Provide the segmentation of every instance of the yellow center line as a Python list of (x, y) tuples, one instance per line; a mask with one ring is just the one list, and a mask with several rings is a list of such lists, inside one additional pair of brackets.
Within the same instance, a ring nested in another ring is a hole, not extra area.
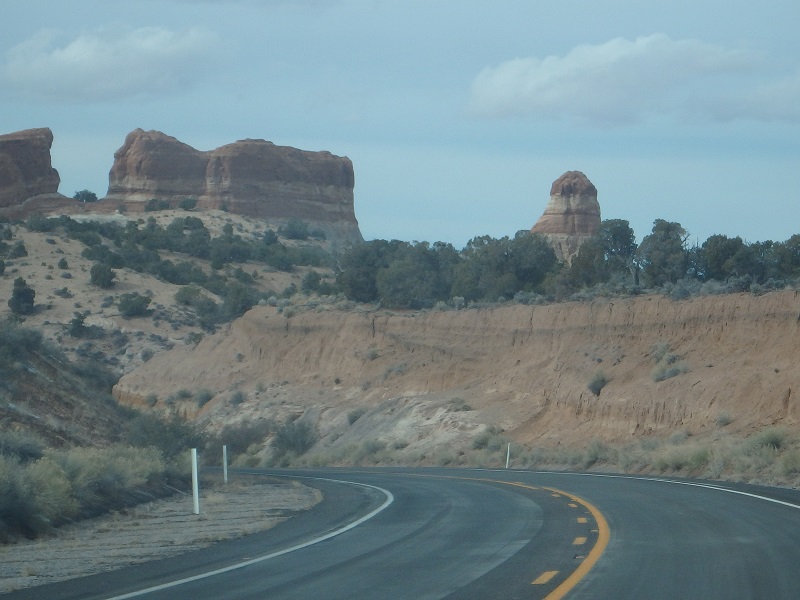
[(574, 541), (573, 540), (573, 545), (581, 545), (586, 543), (587, 539), (586, 537), (576, 537)]
[(484, 478), (472, 478), (460, 476), (430, 475), (411, 475), (411, 476), (478, 481), (515, 486), (531, 490), (537, 490), (541, 489), (549, 491), (554, 498), (563, 495), (586, 508), (593, 517), (597, 525), (597, 540), (591, 550), (578, 566), (563, 582), (544, 598), (544, 600), (560, 600), (576, 586), (589, 572), (601, 557), (610, 540), (610, 529), (607, 522), (601, 512), (595, 506), (579, 497), (564, 491), (548, 487), (538, 487), (511, 481), (501, 481)]
[[(545, 598), (545, 600), (560, 600), (582, 580), (599, 560), (608, 544), (610, 540), (610, 529), (607, 522), (601, 512), (592, 504), (578, 497), (566, 492), (561, 492), (576, 502), (587, 508), (596, 521), (598, 528), (598, 535), (597, 540), (589, 553), (586, 557), (572, 574)], [(548, 490), (553, 488), (543, 488)]]
[(548, 583), (551, 579), (560, 572), (556, 570), (551, 571), (546, 571), (542, 573), (539, 577), (532, 582), (532, 585), (540, 585)]
[(578, 504), (574, 503), (569, 503), (568, 506), (574, 508), (578, 508)]
[(577, 520), (578, 523), (585, 524), (589, 521), (588, 520), (586, 517), (578, 517)]

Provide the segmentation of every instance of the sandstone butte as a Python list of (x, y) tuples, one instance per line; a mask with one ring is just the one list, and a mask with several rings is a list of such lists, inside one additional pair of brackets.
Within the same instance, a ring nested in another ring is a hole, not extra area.
[(26, 130), (0, 136), (0, 209), (17, 205), (32, 197), (58, 197), (58, 188), (60, 181), (59, 173), (52, 167), (50, 151), (54, 137), (50, 129), (39, 128)]
[[(121, 402), (143, 407), (148, 393), (165, 397), (180, 390), (208, 389), (219, 395), (201, 410), (188, 403), (184, 410), (214, 428), (228, 419), (288, 418), (306, 415), (332, 448), (367, 439), (406, 443), (410, 451), (467, 447), (481, 425), (498, 425), (516, 442), (541, 446), (583, 446), (593, 439), (619, 443), (650, 436), (665, 438), (673, 431), (687, 431), (696, 436), (718, 432), (717, 419), (726, 414), (734, 420), (725, 431), (744, 437), (772, 424), (798, 431), (797, 383), (800, 371), (796, 358), (800, 349), (800, 296), (796, 290), (761, 295), (735, 294), (674, 301), (660, 295), (537, 306), (503, 306), (487, 309), (396, 314), (381, 312), (300, 312), (288, 318), (271, 307), (257, 307), (195, 347), (178, 346), (120, 378), (113, 393)], [(656, 347), (668, 347), (682, 367), (679, 375), (657, 382), (653, 354)], [(608, 377), (608, 383), (597, 396), (586, 386), (599, 369)], [(233, 411), (227, 401), (231, 389), (243, 390), (248, 400)], [(347, 414), (359, 406), (371, 411), (348, 428)], [(472, 410), (453, 410), (454, 398)]]
[(549, 201), (542, 215), (530, 231), (541, 234), (549, 239), (558, 259), (569, 263), (576, 254), (582, 243), (599, 232), (601, 220), (600, 208), (597, 198), (597, 189), (581, 171), (568, 171), (552, 183)]
[(320, 228), (331, 240), (348, 242), (363, 241), (354, 212), (354, 174), (352, 162), (348, 158), (336, 156), (328, 152), (312, 152), (277, 145), (261, 139), (246, 139), (208, 151), (200, 151), (160, 132), (138, 129), (127, 135), (124, 145), (114, 154), (114, 162), (109, 175), (109, 189), (104, 201), (114, 204), (124, 204), (126, 209), (144, 206), (146, 201), (155, 198), (167, 202), (174, 207), (184, 198), (195, 198), (199, 209), (224, 209), (239, 214), (279, 222), (293, 218), (303, 220), (312, 228)]
[(138, 129), (128, 134), (122, 147), (115, 153), (106, 196), (96, 203), (80, 203), (57, 193), (60, 180), (58, 173), (51, 165), (50, 150), (54, 136), (49, 129), (33, 129), (0, 136), (0, 215), (22, 220), (31, 214), (72, 214), (85, 213), (142, 212), (147, 201), (153, 198), (167, 202), (173, 208), (186, 198), (197, 199), (197, 209), (223, 209), (238, 214), (263, 219), (278, 225), (290, 219), (301, 219), (313, 229), (322, 229), (329, 241), (349, 243), (363, 240), (354, 211), (354, 172), (351, 160), (325, 152), (314, 152), (276, 145), (264, 140), (243, 140), (209, 151), (199, 151), (161, 132)]

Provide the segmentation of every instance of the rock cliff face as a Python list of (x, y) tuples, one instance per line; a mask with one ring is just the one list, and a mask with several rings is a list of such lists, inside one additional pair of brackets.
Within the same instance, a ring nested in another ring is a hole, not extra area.
[(550, 240), (559, 259), (568, 262), (576, 255), (580, 246), (585, 240), (598, 233), (601, 221), (599, 204), (597, 200), (597, 189), (583, 173), (578, 171), (567, 171), (552, 184), (549, 201), (543, 214), (530, 231), (543, 234)]
[(21, 204), (32, 197), (57, 193), (60, 180), (58, 172), (51, 166), (50, 150), (53, 142), (53, 135), (49, 128), (26, 130), (0, 136), (0, 208), (12, 207)]
[(124, 203), (127, 210), (142, 207), (147, 200), (154, 198), (166, 201), (173, 205), (188, 197), (195, 198), (199, 209), (226, 209), (239, 214), (278, 221), (296, 218), (324, 231), (329, 239), (344, 241), (362, 241), (354, 211), (354, 174), (351, 160), (325, 152), (312, 152), (279, 146), (264, 140), (246, 139), (209, 151), (200, 151), (160, 132), (137, 129), (128, 135), (123, 146), (117, 151), (109, 177), (109, 189), (105, 199)]
[[(800, 370), (795, 357), (800, 350), (800, 292), (785, 291), (759, 296), (748, 294), (703, 297), (679, 302), (656, 296), (530, 307), (518, 305), (479, 310), (431, 311), (415, 314), (304, 312), (288, 318), (271, 307), (258, 307), (193, 348), (181, 345), (123, 377), (114, 389), (116, 398), (131, 404), (143, 403), (147, 395), (208, 388), (224, 395), (216, 408), (224, 417), (226, 391), (241, 385), (250, 399), (240, 409), (252, 419), (288, 411), (317, 418), (320, 432), (358, 405), (373, 411), (375, 431), (359, 431), (388, 441), (403, 440), (414, 445), (468, 443), (475, 423), (495, 423), (520, 442), (544, 445), (583, 445), (591, 439), (624, 442), (643, 436), (664, 436), (677, 430), (714, 433), (720, 414), (735, 416), (734, 428), (741, 436), (776, 423), (796, 431), (800, 425), (796, 388)], [(676, 376), (664, 379), (654, 376), (658, 348), (669, 348), (680, 368)], [(600, 368), (610, 381), (596, 397), (586, 386)], [(449, 409), (456, 397), (472, 408), (464, 412)], [(203, 416), (213, 418), (216, 400), (207, 406)]]

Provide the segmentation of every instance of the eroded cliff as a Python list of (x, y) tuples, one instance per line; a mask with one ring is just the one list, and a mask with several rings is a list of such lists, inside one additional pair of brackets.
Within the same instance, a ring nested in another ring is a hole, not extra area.
[[(516, 305), (490, 309), (398, 314), (379, 312), (303, 312), (288, 318), (271, 307), (259, 307), (194, 348), (174, 349), (122, 378), (114, 392), (124, 402), (140, 404), (147, 394), (167, 395), (181, 389), (210, 389), (219, 395), (197, 415), (212, 425), (232, 419), (305, 413), (315, 419), (323, 435), (357, 406), (373, 411), (371, 436), (425, 446), (466, 444), (481, 426), (496, 425), (520, 442), (551, 445), (584, 443), (593, 438), (615, 442), (682, 429), (697, 435), (712, 430), (722, 413), (733, 421), (731, 427), (743, 435), (773, 423), (795, 429), (798, 416), (796, 383), (800, 375), (796, 357), (800, 349), (800, 295), (792, 290), (759, 296), (744, 294), (698, 298), (677, 302), (658, 296), (529, 307)], [(586, 386), (599, 370), (609, 381), (597, 396)], [(243, 390), (248, 401), (236, 408), (225, 401), (231, 390)], [(675, 367), (675, 375), (661, 379), (669, 365)], [(454, 410), (454, 402), (471, 410)]]

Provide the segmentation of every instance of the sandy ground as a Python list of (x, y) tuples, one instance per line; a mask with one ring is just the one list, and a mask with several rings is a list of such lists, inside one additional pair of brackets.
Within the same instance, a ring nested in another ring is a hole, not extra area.
[(201, 493), (201, 515), (194, 515), (192, 497), (182, 495), (145, 504), (121, 513), (114, 513), (61, 528), (54, 537), (35, 541), (27, 541), (0, 547), (0, 593), (96, 573), (174, 555), (208, 546), (214, 543), (267, 529), (289, 518), (284, 514), (311, 508), (322, 499), (318, 491), (293, 482), (257, 484), (242, 480)]

